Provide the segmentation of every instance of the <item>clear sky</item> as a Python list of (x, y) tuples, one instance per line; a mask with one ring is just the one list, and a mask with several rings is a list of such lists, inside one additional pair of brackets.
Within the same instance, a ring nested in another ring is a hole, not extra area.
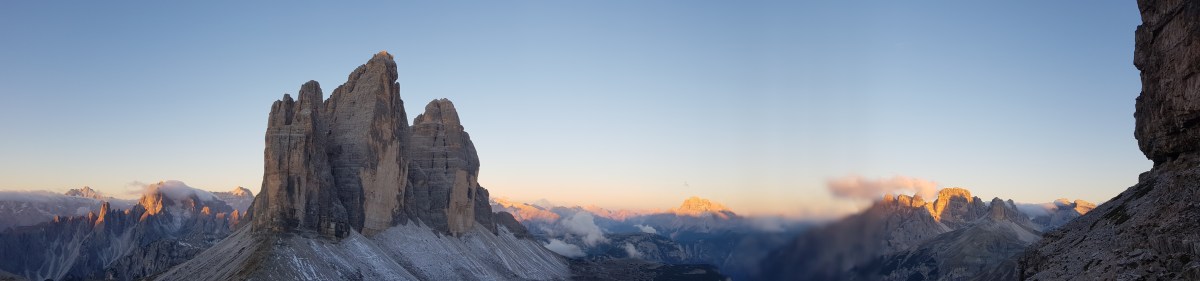
[(1137, 174), (1150, 168), (1132, 138), (1134, 101), (1140, 90), (1139, 72), (1132, 66), (1133, 32), (1140, 20), (1133, 1), (422, 1), (418, 2), (312, 1), (128, 1), (0, 1), (0, 190), (58, 190), (87, 185), (115, 195), (137, 189), (129, 183), (176, 179), (209, 191), (245, 186), (257, 192), (261, 183), (265, 123), (271, 102), (311, 79), (321, 82), (327, 94), (374, 53), (385, 49), (396, 57), (402, 94), (411, 119), (430, 99), (453, 99), (480, 153), (482, 183), (495, 197), (623, 208), (670, 208), (692, 194), (713, 199), (744, 213), (805, 214), (834, 207), (825, 182), (848, 174), (877, 179), (903, 175), (967, 188), (984, 197), (1043, 203), (1062, 196), (1103, 202), (1136, 182)]

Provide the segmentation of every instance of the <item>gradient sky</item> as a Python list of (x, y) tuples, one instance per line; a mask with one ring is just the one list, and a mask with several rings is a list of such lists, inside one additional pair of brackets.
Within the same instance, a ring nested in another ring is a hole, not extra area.
[(61, 190), (87, 185), (115, 195), (139, 189), (129, 183), (175, 179), (203, 189), (224, 190), (243, 185), (257, 192), (261, 184), (263, 139), (270, 103), (309, 80), (320, 81), (327, 95), (373, 53), (386, 49), (397, 58), (401, 93), (412, 119), (430, 99), (453, 99), (480, 153), (481, 183), (495, 195), (525, 201), (544, 198), (557, 203), (629, 208), (670, 208), (692, 194), (713, 199), (743, 213), (804, 215), (839, 208), (825, 187), (828, 179), (850, 175), (878, 178), (905, 175), (965, 187), (986, 198), (997, 196), (1027, 202), (1046, 202), (1062, 196), (1103, 202), (1136, 182), (1137, 174), (1150, 168), (1132, 136), (1134, 100), (1140, 90), (1139, 72), (1132, 66), (1133, 32), (1140, 21), (1133, 1), (428, 1), (395, 3), (337, 2), (197, 1), (193, 3), (82, 1), (0, 1), (0, 186), (4, 190)]

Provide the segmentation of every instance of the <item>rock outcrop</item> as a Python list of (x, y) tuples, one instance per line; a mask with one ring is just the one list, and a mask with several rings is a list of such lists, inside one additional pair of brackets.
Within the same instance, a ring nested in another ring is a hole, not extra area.
[(317, 81), (310, 81), (301, 87), (298, 100), (293, 100), (289, 94), (272, 104), (267, 126), (263, 185), (251, 208), (248, 218), (252, 221), (251, 227), (257, 231), (268, 231), (277, 233), (292, 232), (307, 234), (317, 234), (327, 237), (346, 237), (352, 227), (350, 215), (339, 196), (341, 191), (335, 187), (327, 155), (326, 124), (322, 117), (322, 93)]
[(939, 191), (938, 195), (933, 204), (928, 205), (931, 214), (940, 222), (952, 228), (957, 228), (965, 224), (975, 220), (985, 215), (987, 208), (979, 198), (971, 195), (970, 191), (960, 188), (944, 188)]
[(1200, 182), (1200, 74), (1200, 8), (1200, 1), (1140, 0), (1138, 4), (1142, 20), (1135, 33), (1134, 65), (1141, 71), (1142, 90), (1135, 107), (1136, 126), (1134, 132), (1141, 150), (1155, 164), (1151, 170), (1140, 175), (1138, 183), (1085, 215), (1046, 235), (1044, 239), (1029, 248), (1022, 258), (1019, 266), (1022, 280), (1198, 280), (1200, 275), (1200, 191), (1196, 187)]
[(298, 231), (336, 238), (343, 238), (352, 230), (369, 236), (403, 222), (417, 221), (444, 233), (458, 235), (467, 232), (478, 222), (494, 232), (495, 228), (489, 208), (476, 212), (475, 207), (489, 203), (486, 190), (478, 184), (479, 160), (473, 144), (460, 122), (456, 109), (448, 99), (431, 101), (410, 129), (398, 90), (396, 65), (390, 53), (380, 52), (349, 75), (348, 81), (337, 88), (328, 100), (323, 100), (319, 84), (312, 80), (301, 88), (298, 101), (287, 95), (273, 105), (268, 125), (264, 185), (250, 215), (258, 229), (268, 229), (278, 232)]
[(508, 217), (491, 214), (488, 191), (478, 184), (479, 159), (451, 101), (443, 99), (431, 101), (409, 127), (398, 90), (396, 65), (390, 53), (380, 52), (350, 74), (347, 80), (325, 101), (318, 83), (311, 81), (302, 86), (297, 101), (286, 95), (272, 106), (267, 128), (263, 185), (244, 221), (253, 222), (191, 260), (155, 277), (160, 280), (563, 280), (569, 275), (567, 261), (528, 238), (528, 231)]
[(408, 164), (405, 153), (407, 144), (408, 124), (403, 102), (400, 98), (396, 65), (391, 55), (386, 52), (380, 52), (352, 72), (345, 83), (338, 87), (324, 104), (325, 116), (329, 125), (327, 151), (337, 195), (347, 211), (349, 222), (358, 231), (370, 235), (392, 226), (402, 209), (402, 198), (407, 185)]
[(425, 112), (415, 118), (412, 129), (410, 160), (411, 192), (406, 194), (406, 203), (409, 213), (431, 227), (456, 235), (467, 231), (475, 221), (475, 213), (474, 208), (481, 189), (478, 183), (479, 160), (473, 144), (461, 124), (456, 109), (448, 99), (432, 100), (425, 108)]

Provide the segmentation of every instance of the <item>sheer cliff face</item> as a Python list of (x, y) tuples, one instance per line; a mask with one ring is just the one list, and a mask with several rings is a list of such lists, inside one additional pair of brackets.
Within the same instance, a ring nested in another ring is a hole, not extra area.
[(1193, 154), (1200, 150), (1200, 76), (1196, 75), (1200, 67), (1200, 5), (1192, 1), (1154, 1), (1138, 0), (1143, 22), (1136, 30), (1134, 64), (1141, 72), (1143, 88), (1141, 94), (1137, 99), (1135, 115), (1135, 136), (1143, 153), (1157, 165), (1186, 153)]
[(327, 158), (325, 131), (326, 125), (322, 118), (321, 106), (322, 94), (318, 82), (310, 81), (301, 87), (299, 100), (294, 100), (288, 95), (273, 104), (267, 127), (263, 187), (252, 206), (251, 220), (254, 229), (281, 232), (293, 231), (318, 233), (330, 237), (344, 237), (350, 228), (346, 209), (338, 199)]
[(367, 234), (373, 234), (391, 226), (400, 212), (402, 195), (407, 185), (408, 164), (403, 154), (408, 128), (407, 119), (399, 92), (396, 64), (390, 54), (381, 52), (350, 74), (346, 83), (337, 88), (325, 105), (326, 115), (329, 121), (329, 159), (339, 198), (347, 209), (351, 225)]
[(1151, 170), (1139, 176), (1139, 182), (1111, 200), (1045, 236), (1043, 240), (1029, 248), (1022, 258), (1019, 266), (1022, 278), (1032, 280), (1082, 279), (1087, 280), (1200, 280), (1200, 210), (1195, 205), (1200, 196), (1196, 186), (1200, 184), (1200, 93), (1200, 18), (1200, 1), (1164, 1), (1138, 0), (1143, 23), (1136, 29), (1134, 63), (1141, 72), (1143, 90), (1137, 100), (1135, 136), (1143, 153), (1156, 164)]
[(469, 136), (464, 130), (456, 110), (449, 100), (441, 99), (430, 102), (426, 107), (424, 113), (416, 117), (413, 123), (410, 154), (412, 161), (411, 170), (413, 187), (412, 192), (406, 201), (411, 204), (410, 212), (435, 229), (443, 229), (453, 234), (465, 233), (475, 222), (475, 207), (477, 198), (481, 192), (477, 179), (479, 167), (479, 159)]
[(372, 236), (399, 223), (417, 220), (441, 232), (458, 235), (467, 232), (478, 222), (492, 232), (496, 231), (489, 208), (477, 211), (476, 206), (487, 206), (488, 196), (477, 180), (479, 165), (478, 157), (452, 103), (444, 99), (432, 101), (409, 127), (398, 90), (396, 65), (389, 53), (381, 52), (350, 74), (347, 82), (337, 88), (328, 100), (324, 100), (319, 86), (315, 81), (304, 84), (296, 101), (287, 95), (273, 105), (266, 135), (264, 184), (251, 209), (251, 219), (255, 230), (319, 234), (326, 237), (343, 238), (352, 230)]

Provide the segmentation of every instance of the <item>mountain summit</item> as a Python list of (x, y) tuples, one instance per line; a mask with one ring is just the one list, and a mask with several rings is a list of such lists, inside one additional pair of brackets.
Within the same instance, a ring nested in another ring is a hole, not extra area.
[(677, 208), (671, 210), (672, 214), (697, 217), (706, 216), (714, 216), (722, 218), (729, 218), (736, 215), (732, 211), (723, 205), (712, 201), (695, 196), (693, 196), (688, 198)]
[(210, 280), (253, 279), (282, 280), (511, 280), (567, 279), (567, 261), (520, 234), (527, 231), (508, 214), (490, 212), (488, 191), (478, 184), (479, 161), (475, 148), (463, 127), (453, 103), (446, 99), (432, 100), (409, 126), (397, 81), (397, 66), (390, 54), (381, 51), (353, 71), (326, 101), (318, 81), (303, 83), (295, 99), (287, 94), (272, 104), (265, 136), (263, 184), (244, 220), (251, 223), (193, 259), (159, 276), (158, 280)]

